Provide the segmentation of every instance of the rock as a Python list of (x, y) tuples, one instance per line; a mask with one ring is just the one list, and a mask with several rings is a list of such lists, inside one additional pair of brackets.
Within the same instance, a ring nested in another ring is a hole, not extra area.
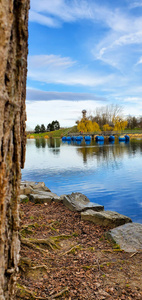
[(128, 217), (123, 215), (116, 212), (108, 211), (96, 212), (91, 209), (81, 213), (81, 219), (83, 220), (87, 220), (92, 222), (98, 225), (106, 226), (110, 226), (112, 228), (122, 225), (126, 223), (132, 222), (132, 220)]
[(40, 191), (51, 192), (51, 191), (48, 187), (44, 186), (42, 187), (37, 187), (39, 188), (35, 187), (33, 189), (33, 193), (37, 193), (37, 191)]
[(45, 183), (43, 182), (38, 182), (34, 184), (33, 188), (35, 189), (44, 188), (45, 187)]
[(142, 250), (142, 224), (136, 223), (130, 223), (123, 225), (111, 230), (108, 232), (106, 234), (107, 237), (112, 240), (119, 245), (121, 249), (126, 251), (127, 252), (135, 252), (139, 250)]
[(103, 210), (104, 208), (103, 206), (95, 203), (91, 202), (90, 201), (86, 196), (81, 193), (73, 193), (70, 195), (63, 195), (59, 198), (64, 202), (62, 203), (72, 211), (85, 211), (91, 208), (92, 210), (99, 211)]
[(22, 181), (20, 187), (20, 194), (24, 194), (27, 195), (37, 193), (37, 190), (42, 191), (44, 191), (51, 192), (49, 188), (46, 187), (44, 182), (40, 182), (28, 181)]
[(54, 200), (56, 202), (60, 201), (60, 197), (55, 194), (50, 192), (39, 191), (38, 190), (36, 194), (31, 194), (29, 195), (29, 199), (31, 202), (43, 204), (41, 203), (52, 203), (50, 202)]
[(28, 186), (33, 187), (36, 183), (37, 182), (31, 181), (21, 181), (21, 186), (27, 187)]
[(29, 195), (29, 194), (34, 192), (32, 187), (28, 186), (23, 187), (25, 186), (24, 185), (20, 187), (20, 194), (23, 195)]
[(23, 203), (27, 203), (29, 200), (30, 199), (26, 196), (28, 195), (20, 195), (20, 202)]

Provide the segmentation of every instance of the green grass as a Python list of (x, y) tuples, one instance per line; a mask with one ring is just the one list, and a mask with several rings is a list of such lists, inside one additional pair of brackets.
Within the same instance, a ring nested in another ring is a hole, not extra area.
[[(78, 126), (74, 126), (72, 127), (64, 128), (57, 130), (49, 132), (39, 133), (32, 133), (27, 135), (27, 137), (40, 138), (47, 136), (50, 138), (50, 137), (57, 138), (61, 138), (62, 136), (66, 136), (70, 133), (74, 133), (78, 132), (77, 127)], [(138, 133), (142, 133), (142, 130), (137, 128), (132, 130), (130, 129), (126, 129), (120, 133), (122, 134), (131, 133), (131, 134), (134, 133), (134, 134)]]
[(124, 133), (128, 133), (133, 134), (134, 132), (134, 134), (138, 133), (142, 133), (142, 129), (138, 128), (134, 128), (136, 129), (126, 129), (125, 128)]
[(27, 135), (27, 137), (29, 137), (33, 136), (35, 138), (39, 138), (47, 136), (50, 137), (57, 138), (57, 137), (59, 138), (63, 136), (67, 136), (69, 132), (70, 133), (71, 131), (71, 133), (75, 132), (73, 133), (77, 132), (77, 126), (73, 126), (73, 127), (58, 129), (60, 130), (50, 131), (51, 132), (38, 133), (32, 133)]

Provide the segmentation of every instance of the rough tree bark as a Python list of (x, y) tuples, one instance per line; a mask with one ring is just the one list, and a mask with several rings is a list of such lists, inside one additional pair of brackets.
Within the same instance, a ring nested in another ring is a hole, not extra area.
[(0, 300), (8, 300), (14, 299), (15, 286), (16, 276), (18, 268), (19, 252), (20, 245), (18, 236), (19, 222), (19, 206), (18, 201), (20, 180), (21, 176), (21, 167), (23, 167), (25, 156), (25, 143), (26, 139), (25, 132), (25, 121), (26, 117), (25, 108), (26, 81), (27, 69), (27, 58), (28, 20), (29, 0), (1, 0), (0, 3)]

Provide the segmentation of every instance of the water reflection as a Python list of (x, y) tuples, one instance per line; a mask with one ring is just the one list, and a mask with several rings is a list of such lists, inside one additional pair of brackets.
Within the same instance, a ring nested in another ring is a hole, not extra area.
[[(45, 148), (47, 146), (49, 148), (58, 148), (60, 147), (61, 143), (60, 139), (55, 139), (51, 138), (47, 139), (43, 138), (38, 138), (34, 140), (35, 142), (35, 146), (38, 148)], [(60, 149), (58, 149), (57, 153), (59, 150)]]
[(35, 139), (35, 146), (38, 148), (45, 148), (46, 146), (46, 140), (43, 138), (37, 138), (39, 139)]
[(85, 164), (87, 161), (87, 157), (88, 159), (91, 157), (96, 156), (99, 162), (101, 161), (99, 160), (106, 161), (112, 160), (116, 161), (117, 157), (124, 157), (125, 154), (130, 156), (134, 156), (138, 152), (142, 153), (142, 140), (131, 140), (131, 142), (126, 142), (110, 141), (112, 142), (104, 141), (80, 141), (62, 141), (59, 139), (55, 139), (51, 138), (49, 139), (39, 138), (34, 140), (35, 142), (35, 146), (38, 148), (43, 148), (47, 147), (53, 149), (53, 154), (59, 155), (58, 154), (60, 153), (60, 149), (61, 145), (80, 146), (82, 147), (77, 147), (76, 150), (80, 156), (81, 155), (82, 155), (83, 161)]
[(132, 156), (139, 152), (142, 154), (142, 141), (140, 140), (132, 140), (131, 143), (125, 142), (120, 142), (118, 143), (113, 141), (108, 143), (100, 142), (98, 142), (89, 144), (87, 145), (91, 147), (86, 147), (86, 145), (82, 143), (82, 147), (76, 149), (79, 154), (82, 154), (83, 160), (86, 164), (88, 158), (95, 156), (96, 156), (98, 161), (100, 162), (100, 160), (109, 162), (107, 161), (111, 160), (112, 163), (112, 160), (116, 161), (117, 159), (118, 158), (123, 157), (126, 155)]

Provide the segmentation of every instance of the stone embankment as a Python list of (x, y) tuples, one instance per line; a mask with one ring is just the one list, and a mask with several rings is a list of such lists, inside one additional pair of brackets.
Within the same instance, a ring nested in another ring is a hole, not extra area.
[(81, 213), (81, 219), (84, 220), (90, 221), (98, 225), (109, 226), (110, 230), (106, 233), (107, 238), (112, 240), (119, 245), (121, 249), (127, 252), (133, 252), (137, 251), (142, 250), (142, 224), (132, 223), (132, 220), (128, 217), (113, 211), (104, 211), (104, 206), (98, 204), (90, 201), (86, 196), (81, 193), (73, 193), (70, 195), (61, 195), (60, 197), (53, 193), (47, 188), (43, 182), (21, 181), (20, 198), (20, 202), (26, 202), (30, 201), (36, 204), (38, 203), (46, 205), (52, 203), (50, 201), (61, 202), (68, 208), (72, 211), (77, 211)]

